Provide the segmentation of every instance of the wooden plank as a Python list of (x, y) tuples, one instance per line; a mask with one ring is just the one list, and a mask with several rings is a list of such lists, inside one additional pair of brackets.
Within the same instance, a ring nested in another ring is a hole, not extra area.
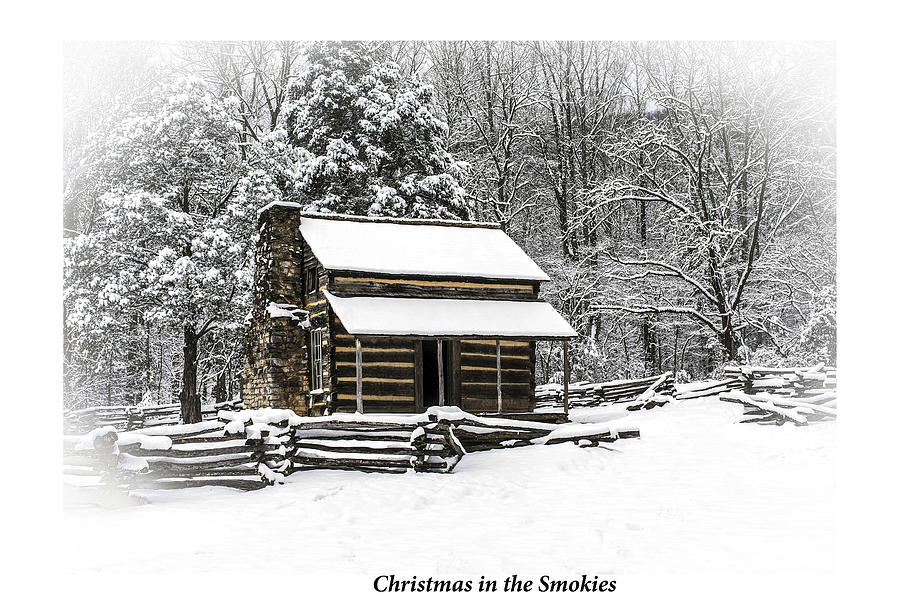
[[(384, 367), (366, 362), (364, 358), (362, 366), (364, 373), (364, 379), (372, 377), (380, 378), (407, 379), (414, 380), (414, 368), (412, 365), (400, 367)], [(338, 378), (348, 379), (347, 378), (355, 379), (355, 362), (350, 366), (341, 366), (336, 368), (334, 376)]]
[[(364, 366), (368, 366), (369, 362), (405, 362), (414, 357), (413, 351), (407, 352), (400, 353), (392, 351), (375, 353), (369, 353), (367, 347), (362, 348)], [(336, 360), (341, 362), (352, 361), (353, 365), (353, 369), (355, 369), (355, 349), (350, 353), (337, 353)]]
[(413, 340), (388, 337), (376, 337), (358, 336), (337, 332), (333, 337), (339, 340), (344, 340), (344, 343), (336, 343), (335, 346), (339, 348), (353, 348), (355, 337), (365, 338), (367, 342), (366, 348), (377, 349), (404, 350), (412, 352), (414, 347)]
[[(415, 362), (401, 362), (379, 361), (363, 361), (366, 368), (398, 368), (411, 369), (415, 368)], [(345, 361), (334, 363), (338, 367), (344, 367), (355, 368), (355, 362)]]
[[(415, 400), (414, 396), (404, 395), (363, 395), (362, 398), (365, 401), (386, 401), (409, 402), (414, 402)], [(336, 396), (337, 400), (344, 401), (353, 401), (357, 396), (337, 394)]]
[[(467, 348), (483, 347), (482, 352), (492, 352), (497, 340), (480, 338), (473, 338), (471, 339), (464, 339), (460, 341), (464, 348), (464, 351), (468, 352)], [(505, 348), (525, 348), (532, 342), (528, 341), (522, 341), (510, 339), (500, 339), (500, 345)]]
[(439, 339), (437, 341), (437, 358), (438, 380), (438, 406), (445, 406), (445, 387), (443, 351), (443, 341)]
[(390, 285), (375, 283), (340, 283), (331, 289), (335, 292), (351, 296), (368, 296), (412, 298), (457, 299), (538, 301), (538, 297), (533, 290), (522, 290), (502, 288), (493, 288), (437, 287), (416, 286), (411, 284), (397, 285)]
[[(492, 351), (488, 353), (476, 352), (461, 352), (460, 356), (466, 360), (469, 364), (478, 364), (483, 359), (492, 362), (495, 356), (495, 352)], [(525, 354), (511, 354), (507, 352), (502, 352), (504, 359), (520, 359), (526, 362), (529, 358), (529, 355)]]
[(533, 284), (514, 284), (504, 283), (438, 280), (401, 278), (397, 279), (378, 277), (357, 277), (335, 276), (334, 280), (337, 282), (349, 282), (354, 283), (367, 282), (392, 285), (403, 284), (422, 286), (428, 286), (454, 288), (470, 288), (489, 289), (493, 288), (512, 289), (533, 291)]
[(416, 342), (415, 347), (415, 373), (414, 377), (415, 381), (415, 404), (417, 409), (424, 409), (423, 378), (423, 355), (422, 344), (421, 340)]
[[(367, 339), (367, 344), (363, 350), (365, 354), (404, 354), (408, 355), (403, 359), (408, 361), (412, 359), (411, 355), (414, 353), (414, 347), (409, 342), (402, 345), (386, 345), (374, 339)], [(352, 345), (335, 345), (335, 352), (342, 353), (354, 353), (356, 348)]]
[[(415, 390), (415, 382), (411, 380), (408, 382), (378, 382), (364, 381), (364, 399), (371, 395), (407, 395), (414, 396)], [(356, 385), (355, 380), (344, 380), (336, 383), (335, 392), (339, 394), (356, 396)]]
[[(369, 415), (378, 413), (393, 414), (416, 414), (421, 412), (421, 409), (416, 407), (415, 402), (392, 402), (366, 401), (366, 411)], [(355, 413), (355, 404), (352, 402), (346, 402), (336, 403), (340, 400), (336, 400), (331, 410), (336, 413)]]
[[(495, 366), (488, 370), (481, 370), (473, 371), (467, 370), (462, 372), (463, 382), (497, 382), (497, 367)], [(520, 369), (509, 369), (503, 366), (503, 382), (514, 382), (524, 384), (531, 382), (531, 374), (528, 370)]]
[[(460, 369), (464, 372), (495, 372), (497, 368), (496, 365), (486, 366), (481, 366), (463, 365)], [(532, 371), (527, 368), (513, 368), (507, 367), (502, 369), (505, 372), (516, 372), (529, 373)], [(502, 355), (496, 354), (494, 363), (498, 363)], [(465, 374), (466, 378), (472, 374)]]
[(497, 339), (496, 346), (496, 379), (497, 401), (498, 412), (502, 412), (503, 405), (502, 394), (502, 378), (500, 341)]
[[(461, 402), (461, 408), (466, 411), (477, 412), (483, 412), (488, 411), (492, 413), (497, 413), (496, 398), (494, 395), (483, 398), (479, 398), (463, 395)], [(515, 410), (524, 411), (530, 410), (530, 402), (525, 398), (510, 398), (508, 394), (503, 403), (504, 405), (504, 413)]]
[(408, 297), (492, 298), (502, 300), (507, 299), (531, 301), (537, 300), (539, 284), (530, 281), (465, 278), (445, 276), (419, 276), (379, 274), (357, 275), (336, 275), (331, 279), (329, 288), (342, 294), (353, 295)]
[(356, 352), (356, 405), (358, 413), (363, 413), (363, 403), (362, 380), (362, 353), (360, 340), (358, 338), (355, 340)]
[[(462, 382), (462, 397), (490, 399), (496, 402), (496, 382), (486, 382), (482, 383)], [(529, 387), (527, 383), (515, 383), (503, 382), (502, 385), (503, 396), (509, 401), (514, 398), (528, 398)]]
[[(362, 382), (373, 383), (402, 384), (414, 384), (414, 379), (410, 378), (392, 378), (370, 377), (362, 377)], [(359, 380), (355, 378), (346, 378), (338, 377), (337, 379), (339, 383), (348, 382), (356, 382)]]
[[(487, 372), (493, 372), (496, 368), (496, 356), (492, 354), (490, 360), (482, 358), (474, 359), (466, 357), (461, 357), (461, 371), (464, 371), (463, 376), (467, 377), (472, 374), (480, 371)], [(505, 372), (512, 372), (519, 371), (523, 373), (530, 373), (532, 370), (532, 364), (526, 358), (510, 358), (501, 354), (502, 365)]]
[(450, 342), (451, 346), (450, 359), (451, 357), (451, 397), (450, 401), (451, 405), (459, 405), (461, 396), (461, 385), (462, 379), (460, 353), (460, 342), (456, 340)]
[(395, 455), (408, 457), (414, 450), (411, 446), (408, 440), (405, 442), (397, 442), (397, 446), (385, 447), (375, 447), (362, 444), (355, 446), (335, 446), (326, 441), (321, 441), (317, 442), (312, 439), (297, 442), (297, 454), (303, 454), (302, 450), (320, 451), (324, 451), (337, 454), (344, 453), (369, 454), (376, 455)]

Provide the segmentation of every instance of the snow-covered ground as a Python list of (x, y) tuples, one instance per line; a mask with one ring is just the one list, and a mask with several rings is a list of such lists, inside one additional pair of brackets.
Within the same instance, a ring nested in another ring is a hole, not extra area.
[(606, 448), (581, 448), (567, 444), (474, 453), (464, 457), (452, 474), (385, 475), (335, 471), (316, 471), (293, 474), (284, 485), (247, 493), (220, 488), (143, 492), (149, 504), (109, 509), (73, 508), (65, 512), (67, 569), (74, 571), (172, 572), (243, 571), (264, 568), (307, 573), (388, 571), (395, 573), (540, 573), (590, 571), (595, 574), (638, 572), (831, 572), (834, 568), (835, 422), (800, 427), (738, 424), (741, 408), (712, 398), (678, 402), (656, 409), (629, 413), (620, 406), (574, 413), (575, 420), (641, 427), (641, 439), (620, 441)]

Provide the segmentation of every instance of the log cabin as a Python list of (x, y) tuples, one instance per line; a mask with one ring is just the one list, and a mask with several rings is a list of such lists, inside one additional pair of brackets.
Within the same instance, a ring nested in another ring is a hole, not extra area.
[(254, 293), (245, 348), (243, 399), (247, 408), (275, 407), (292, 409), (300, 415), (315, 416), (337, 412), (416, 413), (432, 406), (457, 406), (469, 413), (535, 417), (535, 343), (539, 340), (562, 340), (567, 373), (568, 340), (577, 334), (552, 306), (539, 298), (540, 284), (549, 278), (497, 225), (462, 221), (374, 218), (308, 212), (297, 203), (275, 202), (260, 210), (255, 258)]

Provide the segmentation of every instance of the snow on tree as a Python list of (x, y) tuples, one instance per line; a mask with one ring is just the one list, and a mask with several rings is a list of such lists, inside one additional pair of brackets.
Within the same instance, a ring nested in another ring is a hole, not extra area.
[(799, 350), (806, 357), (810, 363), (824, 362), (831, 365), (835, 365), (837, 350), (837, 318), (836, 309), (837, 299), (835, 285), (827, 285), (814, 295), (813, 303), (814, 307), (800, 335)]
[(799, 87), (796, 78), (778, 67), (775, 50), (769, 50), (771, 62), (754, 65), (741, 58), (736, 49), (724, 46), (682, 47), (673, 44), (664, 48), (659, 57), (673, 65), (683, 61), (689, 68), (677, 79), (665, 80), (661, 74), (649, 78), (654, 110), (610, 135), (604, 153), (625, 164), (593, 188), (597, 212), (614, 209), (625, 201), (642, 203), (663, 214), (654, 221), (659, 240), (637, 246), (613, 242), (599, 251), (608, 265), (607, 277), (619, 283), (610, 299), (598, 301), (597, 310), (616, 310), (644, 316), (671, 315), (685, 317), (713, 332), (730, 359), (737, 359), (749, 325), (776, 340), (781, 334), (772, 330), (783, 310), (775, 310), (771, 295), (783, 296), (786, 308), (806, 283), (793, 275), (796, 263), (815, 259), (795, 235), (802, 226), (812, 226), (834, 199), (833, 183), (819, 180), (833, 175), (833, 159), (813, 131), (827, 120), (828, 107), (816, 95)]
[(377, 45), (363, 42), (322, 42), (309, 45), (307, 51), (309, 68), (289, 87), (286, 142), (295, 149), (297, 161), (292, 178), (293, 197), (315, 209), (372, 216), (396, 216), (420, 218), (468, 218), (465, 192), (458, 183), (465, 169), (445, 148), (446, 125), (431, 112), (432, 88), (416, 80), (402, 77), (397, 64), (380, 58)]
[[(213, 313), (216, 326), (199, 340), (198, 387), (223, 395), (218, 377), (239, 359), (245, 285), (238, 285), (237, 264), (181, 252), (218, 226), (246, 249), (253, 241), (253, 216), (210, 215), (217, 199), (250, 211), (270, 195), (307, 202), (314, 208), (367, 215), (448, 216), (497, 221), (552, 278), (541, 292), (582, 334), (569, 348), (573, 379), (601, 380), (683, 369), (696, 376), (710, 375), (724, 359), (790, 365), (832, 360), (834, 314), (826, 297), (836, 278), (834, 48), (828, 43), (698, 43), (595, 41), (419, 41), (306, 45), (289, 41), (225, 41), (166, 45), (80, 45), (67, 65), (64, 225), (67, 230), (64, 308), (66, 405), (136, 404), (147, 389), (162, 403), (172, 401), (184, 380), (184, 321), (194, 321), (199, 331)], [(203, 299), (210, 313), (156, 305), (171, 294), (184, 307), (195, 286), (207, 295), (234, 285), (234, 310)], [(559, 344), (542, 343), (537, 346), (539, 382), (562, 373)], [(190, 88), (169, 86), (148, 96), (151, 84), (173, 82), (173, 75), (202, 77), (206, 86), (185, 97)], [(187, 192), (189, 224), (161, 214), (181, 211), (182, 178), (199, 173)], [(218, 269), (222, 282), (205, 281), (209, 266)], [(153, 128), (168, 123), (175, 139)], [(126, 224), (135, 216), (147, 216), (146, 224)]]
[(66, 241), (68, 325), (75, 331), (93, 328), (96, 333), (121, 322), (140, 321), (179, 331), (183, 341), (183, 364), (180, 397), (184, 422), (200, 421), (197, 374), (201, 339), (212, 333), (228, 340), (231, 345), (240, 344), (242, 320), (249, 307), (252, 239), (256, 208), (280, 196), (267, 173), (251, 167), (228, 106), (233, 102), (217, 100), (200, 80), (184, 80), (155, 89), (147, 98), (133, 101), (123, 120), (97, 139), (92, 162), (103, 195), (98, 202), (102, 211), (90, 231)]

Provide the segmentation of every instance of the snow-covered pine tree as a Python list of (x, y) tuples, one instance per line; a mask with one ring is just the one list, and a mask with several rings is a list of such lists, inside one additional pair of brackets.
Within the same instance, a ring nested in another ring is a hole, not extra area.
[(90, 231), (66, 241), (66, 258), (70, 327), (73, 331), (121, 322), (123, 318), (154, 323), (178, 331), (183, 340), (183, 364), (180, 401), (184, 423), (201, 420), (197, 378), (201, 339), (212, 333), (239, 345), (241, 322), (248, 309), (251, 280), (251, 245), (256, 208), (280, 196), (266, 173), (249, 166), (246, 144), (241, 142), (239, 129), (228, 110), (229, 101), (218, 101), (199, 80), (185, 80), (155, 89), (146, 99), (133, 101), (124, 119), (96, 140), (91, 162), (103, 195), (99, 202), (101, 213)]
[(318, 42), (307, 46), (308, 68), (290, 86), (287, 119), (287, 141), (297, 150), (299, 161), (295, 168), (292, 197), (320, 210), (374, 216), (395, 216), (425, 218), (468, 218), (465, 192), (458, 181), (465, 168), (445, 148), (446, 125), (431, 112), (432, 88), (416, 80), (403, 78), (398, 65), (379, 56), (377, 44), (361, 42)]

